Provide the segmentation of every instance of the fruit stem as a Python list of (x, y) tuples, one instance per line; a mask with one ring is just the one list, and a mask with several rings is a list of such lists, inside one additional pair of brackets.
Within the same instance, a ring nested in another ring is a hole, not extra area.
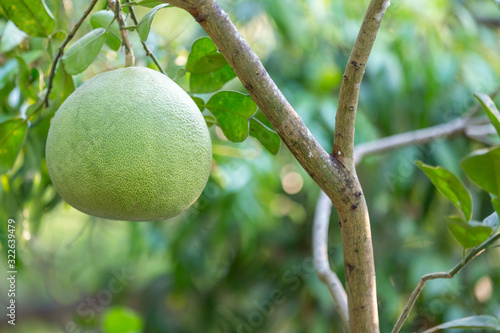
[[(141, 41), (141, 43), (143, 46), (144, 51), (145, 51), (147, 56), (149, 56), (156, 65), (158, 67), (159, 71), (165, 75), (166, 75), (166, 73), (159, 61), (153, 53), (148, 47), (145, 42)], [(130, 16), (135, 25), (136, 28), (138, 24), (139, 23), (136, 16), (134, 11), (133, 6), (129, 6)], [(129, 4), (129, 0), (125, 0), (125, 5)], [(135, 26), (129, 26), (130, 27), (128, 28), (133, 27)]]
[(111, 9), (114, 11), (116, 19), (118, 23), (121, 36), (122, 40), (122, 45), (124, 46), (125, 54), (125, 67), (135, 66), (135, 59), (132, 46), (131, 45), (126, 28), (126, 25), (122, 15), (121, 4), (120, 6), (120, 1), (112, 0), (108, 0), (108, 3)]

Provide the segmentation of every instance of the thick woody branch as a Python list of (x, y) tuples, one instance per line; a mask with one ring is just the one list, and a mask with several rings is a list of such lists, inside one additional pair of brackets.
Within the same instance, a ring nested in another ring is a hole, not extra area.
[(316, 271), (318, 276), (327, 287), (331, 294), (334, 301), (334, 305), (346, 329), (349, 330), (349, 322), (347, 302), (347, 295), (341, 282), (335, 272), (331, 270), (328, 257), (328, 230), (330, 215), (332, 207), (330, 199), (321, 191), (316, 207), (314, 220), (312, 241), (313, 245), (313, 254)]
[(353, 156), (354, 152), (354, 142), (355, 120), (361, 82), (364, 75), (367, 62), (376, 38), (382, 19), (390, 3), (390, 0), (372, 0), (369, 5), (348, 61), (342, 80), (336, 117), (334, 145), (333, 152), (348, 170), (354, 179), (354, 187), (359, 189), (355, 194), (358, 201), (348, 209), (338, 209), (339, 220), (342, 236), (344, 263), (346, 274), (346, 289), (348, 297), (349, 320), (351, 332), (379, 332), (376, 286), (374, 259), (368, 210), (361, 187), (357, 178)]
[(416, 287), (412, 293), (409, 300), (397, 322), (391, 333), (398, 333), (402, 327), (410, 312), (423, 289), (427, 281), (438, 279), (451, 279), (457, 274), (468, 264), (479, 255), (488, 247), (500, 239), (500, 233), (496, 233), (481, 244), (473, 249), (457, 264), (450, 270), (446, 272), (440, 272), (427, 274), (421, 277)]
[[(359, 164), (365, 156), (372, 154), (382, 153), (409, 146), (426, 143), (442, 138), (449, 138), (459, 135), (463, 135), (477, 139), (477, 137), (496, 133), (486, 117), (485, 119), (470, 118), (480, 110), (480, 106), (476, 105), (469, 110), (464, 118), (459, 118), (446, 123), (431, 127), (395, 135), (370, 142), (356, 145), (354, 151), (354, 161), (355, 165)], [(336, 303), (342, 305), (341, 296), (342, 285), (337, 285), (338, 278), (334, 272), (330, 269), (328, 256), (328, 252), (322, 249), (327, 249), (328, 243), (328, 230), (329, 218), (332, 207), (331, 201), (329, 201), (325, 194), (321, 193), (317, 203), (314, 222), (313, 235), (314, 256), (317, 273), (320, 278), (329, 289)], [(500, 92), (499, 88), (489, 96), (493, 98)], [(341, 310), (337, 305), (337, 309), (342, 316)]]
[[(374, 262), (367, 208), (360, 185), (352, 165), (352, 148), (348, 159), (337, 152), (354, 143), (348, 141), (353, 139), (355, 113), (351, 113), (348, 120), (338, 115), (337, 124), (341, 125), (340, 133), (346, 136), (333, 155), (327, 154), (310, 133), (308, 129), (269, 76), (259, 59), (241, 36), (228, 17), (215, 0), (174, 0), (169, 3), (187, 10), (204, 29), (227, 60), (253, 99), (271, 123), (278, 134), (297, 160), (332, 201), (339, 213), (340, 224), (344, 226), (342, 232), (348, 301), (350, 331), (354, 333), (361, 332), (379, 332), (376, 295)], [(389, 1), (372, 0), (364, 20), (346, 71), (346, 78), (340, 99), (346, 106), (356, 105), (359, 92), (359, 84), (381, 20)]]

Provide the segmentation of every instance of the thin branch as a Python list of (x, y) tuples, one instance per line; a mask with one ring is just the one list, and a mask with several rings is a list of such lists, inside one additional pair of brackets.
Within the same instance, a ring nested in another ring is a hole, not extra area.
[(390, 0), (372, 0), (369, 5), (356, 40), (351, 53), (344, 73), (339, 96), (339, 100), (336, 117), (334, 146), (333, 153), (339, 156), (349, 170), (353, 170), (354, 166), (353, 162), (355, 121), (361, 83), (364, 75), (367, 62), (373, 46), (383, 17), (390, 4)]
[(490, 137), (487, 136), (492, 135), (498, 135), (494, 127), (491, 123), (487, 123), (480, 125), (471, 125), (466, 128), (465, 133), (466, 136), (483, 143), (489, 145), (494, 145), (495, 141)]
[(349, 319), (347, 301), (347, 295), (343, 286), (336, 273), (331, 270), (328, 257), (328, 232), (329, 222), (332, 205), (328, 197), (322, 190), (317, 202), (314, 220), (312, 241), (313, 243), (313, 254), (316, 271), (319, 278), (328, 288), (334, 301), (334, 305), (341, 319), (346, 330), (349, 330)]
[(52, 87), (58, 60), (61, 58), (64, 52), (64, 49), (69, 42), (74, 36), (81, 25), (90, 13), (98, 0), (93, 0), (89, 6), (80, 19), (75, 25), (68, 35), (64, 40), (58, 49), (56, 56), (53, 61), (51, 71), (49, 75), (47, 91), (44, 100), (45, 107), (49, 107), (49, 97)]
[[(146, 52), (146, 56), (149, 56), (153, 61), (159, 70), (159, 71), (165, 75), (166, 75), (166, 73), (164, 69), (156, 57), (153, 53), (148, 47), (147, 44), (143, 41), (141, 41), (141, 43), (145, 52)], [(134, 24), (137, 26), (139, 22), (138, 22), (133, 6), (129, 6), (131, 7), (128, 7), (130, 12), (130, 16)], [(125, 0), (126, 4), (130, 2), (130, 0)]]
[[(187, 10), (203, 28), (231, 66), (250, 95), (271, 123), (278, 134), (297, 160), (331, 200), (337, 209), (341, 220), (344, 260), (346, 268), (346, 280), (350, 328), (352, 333), (365, 332), (378, 333), (379, 329), (375, 281), (374, 261), (368, 214), (365, 199), (354, 169), (349, 167), (352, 162), (352, 151), (349, 164), (344, 164), (343, 157), (337, 154), (338, 149), (331, 155), (324, 151), (270, 77), (257, 56), (242, 37), (229, 18), (215, 0), (164, 0), (171, 4)], [(351, 56), (351, 61), (346, 70), (346, 75), (353, 84), (353, 89), (360, 92), (356, 82), (360, 82), (366, 63), (383, 15), (389, 4), (389, 0), (372, 0), (365, 17)], [(354, 121), (339, 119), (336, 124), (344, 124), (343, 131), (354, 131)], [(341, 98), (344, 102), (358, 96), (349, 94), (349, 83)], [(351, 145), (348, 134), (342, 144)], [(351, 68), (355, 63), (357, 68)]]
[(123, 46), (125, 50), (125, 67), (135, 66), (135, 59), (132, 46), (131, 45), (126, 28), (126, 25), (122, 15), (121, 5), (119, 0), (108, 0), (108, 3), (111, 9), (114, 11), (116, 19), (118, 23)]
[(485, 18), (476, 18), (476, 22), (480, 24), (488, 26), (489, 28), (493, 28), (500, 27), (500, 19), (493, 18), (489, 18), (483, 17)]
[[(442, 138), (448, 138), (463, 135), (474, 138), (479, 134), (483, 135), (491, 133), (489, 131), (484, 132), (487, 128), (482, 126), (489, 126), (488, 124), (476, 123), (471, 119), (458, 118), (449, 122), (426, 128), (385, 137), (374, 141), (359, 144), (355, 146), (354, 162), (357, 166), (365, 156), (381, 153), (411, 145), (415, 145), (427, 143)], [(479, 127), (483, 132), (478, 133)]]
[[(455, 119), (446, 123), (426, 128), (390, 136), (377, 140), (356, 145), (354, 152), (354, 165), (359, 164), (364, 157), (368, 155), (380, 153), (410, 145), (423, 144), (441, 138), (447, 138), (459, 135), (469, 135), (469, 130), (475, 126), (484, 124), (481, 122), (477, 123), (474, 117), (482, 108), (480, 104), (475, 104), (466, 112), (464, 117)], [(489, 95), (492, 99), (500, 94), (500, 86)]]
[(490, 237), (484, 242), (478, 246), (474, 248), (457, 264), (450, 270), (446, 272), (440, 272), (427, 274), (421, 277), (416, 287), (412, 293), (408, 302), (398, 320), (392, 332), (393, 333), (398, 333), (402, 327), (405, 321), (408, 317), (410, 312), (423, 289), (427, 281), (431, 280), (440, 279), (451, 279), (465, 267), (469, 263), (475, 258), (483, 252), (489, 245), (493, 244), (496, 240), (500, 239), (500, 232)]
[(447, 123), (442, 124), (422, 129), (389, 136), (381, 139), (356, 145), (354, 152), (354, 162), (357, 166), (365, 156), (373, 154), (382, 153), (391, 150), (412, 145), (423, 144), (439, 138), (450, 137), (464, 134), (469, 123), (468, 119), (459, 118)]

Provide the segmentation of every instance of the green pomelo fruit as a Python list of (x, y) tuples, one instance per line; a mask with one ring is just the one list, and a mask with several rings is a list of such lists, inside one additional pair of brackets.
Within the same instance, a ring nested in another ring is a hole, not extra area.
[(175, 83), (165, 75), (147, 68), (129, 67), (100, 74), (89, 80), (69, 96), (56, 113), (50, 127), (46, 147), (46, 161), (49, 174), (56, 190), (67, 203), (84, 213), (109, 219), (142, 221), (166, 219), (179, 214), (191, 205), (198, 198), (206, 184), (210, 171), (212, 156), (211, 140), (202, 114), (191, 98)]

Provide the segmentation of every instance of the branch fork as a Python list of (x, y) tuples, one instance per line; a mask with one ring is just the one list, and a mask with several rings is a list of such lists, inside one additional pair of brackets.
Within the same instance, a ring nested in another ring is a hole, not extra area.
[[(381, 20), (389, 4), (389, 0), (372, 0), (369, 6), (348, 62), (341, 87), (335, 132), (334, 150), (332, 154), (327, 153), (315, 139), (299, 116), (285, 98), (268, 74), (257, 56), (242, 37), (225, 12), (221, 9), (216, 0), (172, 0), (167, 3), (187, 10), (209, 35), (221, 53), (226, 59), (252, 98), (265, 115), (290, 151), (302, 166), (325, 193), (337, 209), (340, 217), (344, 252), (344, 263), (346, 267), (347, 304), (348, 314), (341, 314), (345, 323), (349, 319), (349, 330), (354, 333), (379, 333), (374, 262), (368, 213), (362, 189), (355, 172), (353, 156), (354, 123), (360, 87), (366, 64), (380, 25)], [(330, 281), (332, 276), (327, 269), (324, 280)], [(338, 292), (338, 298), (343, 302), (342, 290)], [(318, 253), (322, 253), (325, 249), (318, 249)]]

